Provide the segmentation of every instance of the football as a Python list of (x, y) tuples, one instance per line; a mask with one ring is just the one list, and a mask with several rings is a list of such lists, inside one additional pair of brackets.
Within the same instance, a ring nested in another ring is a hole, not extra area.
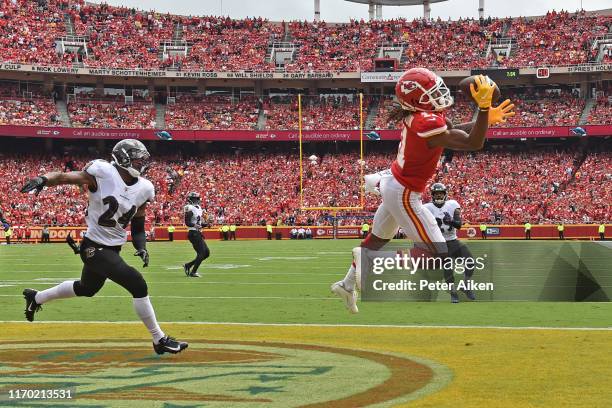
[[(467, 77), (460, 81), (458, 85), (458, 89), (462, 92), (469, 97), (471, 97), (470, 84), (475, 83), (476, 74), (471, 76)], [(497, 102), (501, 96), (501, 93), (496, 83), (495, 85), (494, 94), (492, 99), (493, 103)]]

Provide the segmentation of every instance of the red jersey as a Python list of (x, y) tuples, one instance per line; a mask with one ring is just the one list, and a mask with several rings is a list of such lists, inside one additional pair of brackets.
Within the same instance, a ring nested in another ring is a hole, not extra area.
[(412, 191), (423, 192), (429, 180), (435, 173), (443, 148), (439, 147), (430, 148), (427, 144), (427, 138), (448, 130), (444, 113), (416, 112), (403, 121), (401, 139), (396, 160), (392, 164), (391, 170), (395, 178), (404, 186)]

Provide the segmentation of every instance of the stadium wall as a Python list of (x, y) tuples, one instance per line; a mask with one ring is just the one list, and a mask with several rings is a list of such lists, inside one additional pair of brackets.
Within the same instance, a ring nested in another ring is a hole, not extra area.
[[(525, 234), (523, 225), (494, 225), (486, 227), (488, 239), (525, 239)], [(598, 225), (592, 224), (574, 224), (565, 226), (564, 234), (566, 239), (575, 239), (586, 240), (599, 239)], [(49, 227), (50, 242), (64, 242), (69, 234), (80, 239), (82, 233), (87, 229), (83, 226), (75, 226), (71, 227)], [(267, 239), (266, 227), (245, 226), (237, 227), (237, 239)], [(531, 235), (533, 239), (558, 239), (557, 225), (533, 225)], [(361, 234), (361, 226), (339, 226), (335, 232), (336, 238), (359, 238)], [(465, 225), (459, 232), (458, 237), (465, 239), (481, 239), (479, 225)], [(312, 226), (313, 238), (318, 239), (330, 239), (334, 237), (334, 227), (328, 226)], [(273, 240), (279, 234), (281, 239), (289, 239), (292, 226), (273, 227)], [(210, 240), (223, 239), (219, 228), (208, 228), (203, 230), (205, 238)], [(31, 235), (27, 242), (40, 242), (42, 235), (42, 227), (34, 227), (30, 228)], [(164, 241), (168, 240), (168, 234), (167, 227), (155, 227), (155, 240)], [(187, 227), (180, 226), (175, 229), (173, 240), (187, 240)], [(608, 236), (612, 236), (612, 224), (606, 224), (606, 229)], [(17, 241), (20, 232), (15, 232), (12, 238), (13, 242)], [(0, 238), (4, 239), (3, 231)]]

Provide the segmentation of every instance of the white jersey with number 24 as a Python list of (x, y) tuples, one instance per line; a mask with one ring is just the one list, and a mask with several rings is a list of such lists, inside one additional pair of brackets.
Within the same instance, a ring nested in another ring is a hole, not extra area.
[(88, 208), (86, 214), (87, 231), (85, 237), (99, 244), (109, 246), (119, 246), (125, 244), (127, 237), (126, 229), (137, 210), (145, 203), (153, 200), (155, 195), (154, 186), (149, 180), (139, 177), (136, 183), (129, 185), (125, 184), (116, 167), (112, 164), (104, 160), (93, 160), (84, 170), (95, 178), (98, 188), (93, 192), (89, 191)]

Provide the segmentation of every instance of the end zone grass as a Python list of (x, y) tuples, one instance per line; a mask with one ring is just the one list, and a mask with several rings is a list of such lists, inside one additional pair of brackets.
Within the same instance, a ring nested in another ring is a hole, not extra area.
[[(190, 340), (194, 346), (181, 355), (184, 362), (190, 362), (190, 352), (195, 352), (197, 345), (212, 341), (218, 344), (231, 344), (237, 340), (250, 344), (287, 344), (290, 348), (302, 344), (313, 344), (352, 350), (365, 350), (402, 356), (408, 359), (425, 359), (434, 365), (438, 376), (431, 380), (431, 388), (417, 395), (408, 403), (382, 403), (378, 406), (401, 406), (438, 408), (463, 406), (480, 407), (607, 407), (612, 396), (608, 381), (612, 372), (608, 350), (612, 345), (612, 337), (609, 331), (529, 330), (478, 329), (347, 327), (293, 327), (178, 324), (165, 324), (164, 328), (175, 335)], [(4, 323), (1, 342), (10, 346), (20, 341), (51, 342), (69, 337), (71, 341), (133, 341), (145, 351), (150, 347), (140, 324), (64, 324), (58, 323), (40, 324)], [(296, 375), (294, 366), (293, 378), (261, 379), (258, 387), (253, 386), (243, 370), (242, 377), (225, 377), (224, 389), (220, 386), (215, 389), (219, 395), (228, 388), (234, 398), (243, 397), (245, 401), (228, 403), (208, 401), (205, 406), (277, 406), (275, 402), (284, 397), (285, 406), (300, 406), (305, 403), (288, 395), (278, 395), (275, 391), (289, 390)], [(370, 389), (387, 380), (391, 374), (384, 371), (372, 371), (365, 366), (348, 369), (348, 363), (330, 353), (329, 358), (317, 364), (331, 368), (325, 375), (330, 375), (337, 387), (325, 390), (328, 407), (349, 406), (334, 402), (342, 396), (360, 391), (365, 383)], [(106, 378), (93, 372), (81, 375), (83, 383), (95, 382), (102, 389)], [(124, 406), (114, 399), (78, 400), (74, 401), (83, 406), (95, 402), (108, 406)], [(167, 394), (165, 402), (175, 401), (173, 406), (203, 406)], [(197, 367), (200, 375), (219, 368), (210, 362), (198, 364), (192, 361), (191, 365)], [(307, 391), (316, 395), (323, 395), (314, 379), (308, 379)], [(140, 373), (155, 372), (159, 363), (152, 359), (147, 370), (147, 363), (139, 369)], [(199, 390), (207, 391), (211, 378), (198, 382)], [(138, 406), (167, 406), (160, 403), (137, 401)], [(267, 398), (269, 402), (248, 402), (246, 398)], [(12, 380), (5, 376), (0, 382), (0, 389)], [(417, 382), (413, 375), (402, 378), (403, 382)], [(348, 378), (354, 385), (347, 388), (341, 380)], [(179, 386), (189, 389), (190, 381), (186, 380)], [(305, 361), (303, 365), (313, 366), (315, 361)], [(87, 364), (87, 357), (82, 357), (79, 362)], [(136, 375), (133, 383), (138, 384), (140, 374)], [(175, 355), (163, 361), (174, 361)], [(139, 392), (135, 384), (132, 392)]]

